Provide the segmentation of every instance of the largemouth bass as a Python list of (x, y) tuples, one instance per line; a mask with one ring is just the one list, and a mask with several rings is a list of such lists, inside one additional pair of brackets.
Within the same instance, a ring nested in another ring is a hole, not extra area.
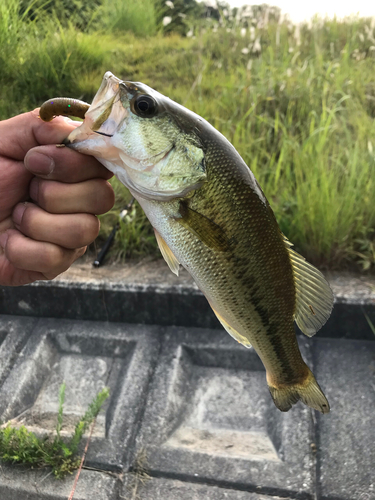
[[(107, 72), (82, 124), (69, 135), (65, 143), (77, 151), (94, 156), (122, 182), (139, 202), (153, 226), (161, 253), (172, 271), (177, 275), (180, 264), (189, 272), (205, 296), (220, 322), (231, 336), (246, 347), (254, 347), (265, 367), (268, 386), (275, 405), (282, 411), (288, 411), (298, 400), (323, 413), (329, 412), (329, 405), (312, 372), (301, 357), (294, 329), (294, 320), (305, 335), (312, 336), (326, 322), (332, 309), (333, 295), (323, 275), (292, 249), (292, 245), (280, 231), (273, 212), (255, 177), (233, 146), (204, 119), (143, 84), (124, 81)], [(53, 106), (46, 115), (53, 117)]]

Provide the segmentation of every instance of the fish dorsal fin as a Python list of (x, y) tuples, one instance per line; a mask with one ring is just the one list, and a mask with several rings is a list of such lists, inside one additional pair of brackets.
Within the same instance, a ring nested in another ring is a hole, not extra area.
[(160, 251), (162, 255), (172, 272), (178, 276), (179, 274), (179, 270), (180, 264), (167, 244), (156, 229), (154, 229), (155, 234), (156, 238)]
[(285, 241), (289, 254), (291, 260), (296, 288), (296, 301), (295, 320), (298, 326), (303, 333), (310, 337), (314, 335), (327, 321), (332, 311), (334, 297), (331, 289), (327, 281), (321, 272), (316, 268), (305, 260), (306, 259), (290, 248), (293, 244), (284, 236)]
[(252, 346), (248, 339), (236, 330), (230, 326), (224, 318), (213, 308), (211, 304), (210, 304), (213, 311), (220, 322), (224, 328), (235, 340), (243, 345), (247, 348), (251, 348)]
[(230, 243), (223, 229), (217, 224), (202, 214), (192, 209), (185, 203), (181, 201), (179, 211), (181, 217), (176, 217), (175, 220), (193, 234), (208, 247), (223, 252), (230, 250)]

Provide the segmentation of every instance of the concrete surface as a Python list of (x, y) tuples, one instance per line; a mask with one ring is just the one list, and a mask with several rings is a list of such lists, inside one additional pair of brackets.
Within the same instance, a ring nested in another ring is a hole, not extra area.
[[(44, 281), (27, 286), (15, 288), (0, 287), (0, 314), (47, 317), (148, 324), (186, 326), (223, 329), (210, 308), (205, 298), (185, 270), (181, 268), (179, 278), (172, 273), (163, 260), (151, 261), (146, 259), (136, 264), (112, 265), (94, 269), (91, 262), (79, 262), (52, 282)], [(373, 334), (369, 327), (364, 312), (375, 325), (375, 278), (350, 274), (331, 274), (327, 275), (335, 295), (335, 307), (330, 318), (319, 334), (323, 337), (356, 338), (371, 341)]]
[[(0, 290), (0, 421), (24, 425), (40, 435), (51, 434), (56, 424), (59, 387), (64, 379), (67, 385), (63, 436), (68, 436), (96, 393), (106, 385), (112, 394), (97, 419), (85, 464), (74, 499), (83, 500), (276, 500), (283, 499), (336, 500), (375, 500), (375, 427), (373, 423), (375, 403), (375, 340), (364, 314), (373, 315), (375, 299), (371, 280), (348, 276), (337, 278), (336, 299), (349, 323), (338, 316), (331, 327), (311, 339), (299, 336), (301, 350), (330, 401), (331, 413), (323, 416), (299, 403), (289, 413), (281, 413), (274, 406), (267, 389), (263, 367), (254, 351), (240, 346), (220, 328), (192, 328), (191, 315), (206, 326), (210, 324), (202, 297), (185, 276), (177, 287), (173, 276), (163, 284), (155, 262), (153, 284), (141, 278), (125, 285), (119, 277), (83, 282), (83, 275), (60, 279), (59, 283)], [(45, 470), (36, 471), (0, 463), (0, 500), (67, 500), (75, 478), (57, 481)], [(105, 307), (108, 311), (119, 308), (120, 312), (111, 313), (111, 318), (129, 317), (129, 323), (102, 321), (103, 292), (107, 292)], [(81, 320), (91, 313), (97, 321)], [(15, 310), (23, 314), (11, 315)]]

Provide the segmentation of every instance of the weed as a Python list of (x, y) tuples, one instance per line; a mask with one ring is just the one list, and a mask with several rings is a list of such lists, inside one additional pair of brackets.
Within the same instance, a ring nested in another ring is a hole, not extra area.
[(362, 307), (362, 309), (363, 313), (368, 324), (373, 334), (375, 335), (375, 326), (367, 314), (363, 309)]
[(132, 32), (136, 35), (143, 36), (154, 36), (157, 30), (157, 26), (154, 0), (128, 0), (125, 2), (122, 0), (107, 0), (105, 4), (104, 11), (105, 26), (109, 31), (117, 33)]
[(131, 196), (128, 190), (115, 178), (111, 182), (115, 192), (116, 198), (116, 202), (114, 208), (106, 214), (99, 217), (103, 228), (99, 240), (99, 245), (108, 237), (111, 230), (118, 221), (120, 225), (116, 235), (116, 239), (112, 248), (112, 255), (116, 255), (116, 259), (119, 261), (132, 257), (134, 258), (146, 255), (158, 257), (159, 253), (153, 230), (137, 201), (127, 215), (123, 219), (119, 221), (119, 212), (129, 203)]
[(147, 471), (148, 466), (146, 453), (145, 449), (141, 449), (138, 454), (135, 458), (133, 466), (130, 474), (127, 486), (128, 500), (141, 500), (142, 496), (140, 491), (145, 483), (151, 479)]
[(59, 407), (57, 419), (56, 435), (53, 439), (49, 437), (40, 438), (33, 433), (27, 430), (25, 426), (13, 427), (8, 423), (0, 429), (0, 460), (7, 462), (23, 464), (38, 468), (47, 467), (51, 467), (55, 477), (60, 479), (69, 474), (79, 467), (81, 459), (76, 456), (78, 446), (84, 434), (87, 430), (98, 414), (103, 404), (109, 395), (109, 390), (106, 388), (100, 391), (85, 414), (77, 424), (73, 436), (68, 440), (61, 439), (61, 431), (63, 423), (63, 408), (65, 396), (65, 383), (60, 387), (59, 398)]

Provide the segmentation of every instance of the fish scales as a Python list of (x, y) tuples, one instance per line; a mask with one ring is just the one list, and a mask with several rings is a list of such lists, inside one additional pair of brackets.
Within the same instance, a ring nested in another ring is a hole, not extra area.
[[(122, 81), (107, 71), (82, 124), (71, 133), (64, 143), (78, 151), (95, 156), (127, 187), (140, 204), (154, 228), (160, 250), (171, 270), (177, 274), (180, 263), (187, 269), (208, 300), (219, 320), (230, 335), (247, 347), (253, 346), (265, 366), (268, 386), (276, 407), (287, 412), (298, 400), (323, 413), (330, 411), (328, 402), (300, 353), (294, 330), (294, 319), (305, 335), (311, 336), (327, 321), (332, 308), (333, 296), (329, 286), (322, 274), (291, 249), (292, 245), (281, 232), (271, 208), (253, 174), (232, 145), (205, 120), (144, 84)], [(40, 116), (58, 114), (49, 101)]]

